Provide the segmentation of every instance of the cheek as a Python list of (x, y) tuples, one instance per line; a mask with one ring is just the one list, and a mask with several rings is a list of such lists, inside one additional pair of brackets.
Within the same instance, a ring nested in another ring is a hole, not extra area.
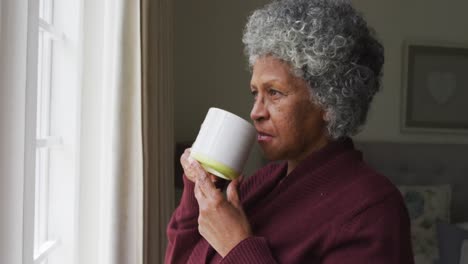
[(314, 138), (321, 137), (325, 133), (326, 129), (325, 130), (326, 125), (325, 121), (323, 119), (323, 115), (321, 110), (316, 108), (313, 109), (309, 109), (308, 116), (304, 117), (303, 131), (307, 131), (308, 136), (312, 139)]
[(299, 141), (301, 142), (297, 144), (304, 144), (309, 138), (314, 137), (321, 132), (323, 127), (323, 123), (321, 119), (321, 112), (309, 103), (305, 102), (302, 104), (297, 106), (289, 115), (288, 121), (288, 125), (290, 130), (290, 134), (294, 137), (290, 140)]
[(281, 134), (284, 141), (294, 141), (297, 137), (300, 131), (301, 124), (300, 120), (302, 114), (294, 108), (292, 107), (278, 106), (274, 106), (274, 114), (276, 121), (276, 127)]

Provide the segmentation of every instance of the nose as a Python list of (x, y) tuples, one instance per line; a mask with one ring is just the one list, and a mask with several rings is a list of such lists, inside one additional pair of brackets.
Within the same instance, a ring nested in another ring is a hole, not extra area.
[(267, 107), (266, 107), (264, 102), (263, 97), (258, 96), (255, 101), (250, 114), (251, 119), (255, 122), (259, 122), (265, 120), (267, 120), (269, 117), (269, 113)]

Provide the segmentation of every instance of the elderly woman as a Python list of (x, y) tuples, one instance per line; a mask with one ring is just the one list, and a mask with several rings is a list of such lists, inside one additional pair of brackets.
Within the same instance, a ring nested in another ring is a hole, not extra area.
[(243, 39), (253, 72), (250, 85), (253, 101), (251, 117), (258, 132), (258, 142), (267, 158), (276, 162), (268, 165), (243, 181), (233, 180), (227, 188), (225, 197), (212, 176), (206, 173), (197, 162), (190, 159), (188, 149), (181, 157), (184, 173), (184, 190), (180, 204), (172, 216), (167, 232), (169, 240), (165, 263), (321, 263), (330, 264), (359, 263), (413, 263), (408, 215), (401, 196), (396, 188), (383, 176), (371, 169), (363, 160), (360, 152), (355, 150), (349, 136), (355, 134), (365, 122), (370, 102), (379, 88), (383, 61), (383, 48), (375, 38), (361, 15), (354, 10), (348, 1), (326, 0), (284, 0), (273, 2), (252, 14), (247, 24)]

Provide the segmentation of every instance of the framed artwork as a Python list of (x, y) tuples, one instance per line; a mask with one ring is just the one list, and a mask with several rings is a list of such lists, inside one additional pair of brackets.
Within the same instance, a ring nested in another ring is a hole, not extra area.
[(468, 45), (444, 45), (413, 42), (404, 43), (402, 106), (401, 127), (402, 132), (431, 132), (454, 133), (468, 133)]

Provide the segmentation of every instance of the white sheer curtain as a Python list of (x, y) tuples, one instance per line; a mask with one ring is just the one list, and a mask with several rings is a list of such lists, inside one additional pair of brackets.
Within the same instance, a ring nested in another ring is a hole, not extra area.
[(141, 77), (140, 6), (138, 1), (123, 0), (119, 1), (114, 0), (108, 2), (107, 14), (106, 47), (104, 55), (104, 87), (105, 91), (104, 110), (107, 114), (107, 123), (104, 128), (103, 147), (104, 155), (102, 176), (103, 190), (102, 195), (104, 216), (101, 220), (101, 231), (103, 235), (103, 258), (100, 263), (116, 264), (120, 263), (135, 264), (143, 263), (143, 162)]
[(85, 1), (84, 53), (83, 72), (84, 85), (82, 105), (83, 112), (82, 121), (81, 182), (80, 227), (80, 263), (116, 264), (120, 263), (137, 264), (143, 263), (143, 151), (142, 108), (140, 2), (135, 0), (108, 0), (106, 1)]
[[(24, 137), (25, 113), (26, 69), (27, 1), (2, 1), (0, 3), (0, 30), (1, 34), (0, 43), (0, 143), (0, 197), (0, 263), (22, 263), (22, 222), (24, 159)], [(15, 30), (6, 26), (12, 23), (19, 25)]]
[[(36, 107), (31, 100), (36, 94), (30, 93), (31, 81), (35, 81), (36, 58), (30, 53), (35, 47), (28, 46), (28, 25), (38, 26), (34, 19), (38, 16), (29, 16), (29, 10), (37, 10), (37, 3), (26, 0), (0, 0), (0, 7), (0, 151), (0, 263), (29, 263), (32, 259), (32, 243), (25, 247), (24, 242), (32, 238), (28, 237), (31, 225), (30, 210), (25, 210), (25, 200), (32, 198), (28, 194), (28, 189), (24, 189), (26, 180), (34, 173), (34, 168), (31, 164), (31, 152), (34, 156), (34, 148), (35, 132), (33, 128), (29, 126), (28, 118), (35, 118), (26, 114), (27, 107)], [(29, 219), (24, 218), (29, 215)]]
[[(163, 263), (166, 243), (165, 229), (174, 205), (173, 166), (174, 168), (172, 49), (172, 0), (108, 0), (103, 3), (99, 1), (85, 0), (84, 84), (82, 139), (82, 178), (80, 211), (84, 212), (81, 217), (80, 263), (113, 264)], [(92, 217), (97, 215), (100, 221), (98, 226)]]

